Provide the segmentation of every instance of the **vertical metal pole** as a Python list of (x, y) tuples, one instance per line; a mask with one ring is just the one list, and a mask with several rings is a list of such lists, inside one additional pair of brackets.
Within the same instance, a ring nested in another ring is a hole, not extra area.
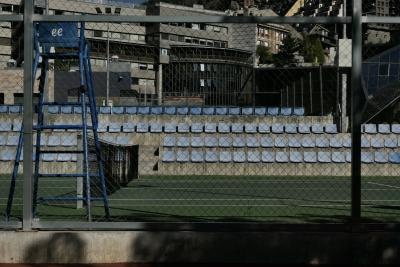
[(352, 38), (353, 42), (352, 53), (353, 57), (352, 62), (352, 105), (351, 107), (352, 111), (351, 117), (352, 125), (351, 124), (352, 133), (352, 184), (351, 188), (352, 208), (351, 214), (353, 223), (357, 223), (360, 222), (361, 216), (361, 128), (362, 120), (361, 115), (362, 105), (361, 101), (362, 87), (361, 89), (362, 81), (362, 2), (358, 0), (353, 0)]
[(106, 106), (109, 106), (109, 99), (110, 81), (110, 39), (109, 34), (110, 36), (109, 26), (109, 22), (107, 22), (107, 53), (106, 53), (107, 58), (106, 63), (107, 61), (107, 70), (106, 93)]
[(32, 149), (33, 139), (33, 74), (32, 70), (33, 64), (33, 31), (34, 27), (33, 22), (33, 17), (34, 5), (33, 0), (25, 0), (24, 5), (24, 74), (24, 103), (23, 126), (24, 141), (23, 156), (23, 180), (24, 178), (23, 187), (23, 230), (28, 231), (32, 230), (32, 226), (33, 214), (32, 210), (33, 190), (33, 168), (32, 155), (33, 147)]

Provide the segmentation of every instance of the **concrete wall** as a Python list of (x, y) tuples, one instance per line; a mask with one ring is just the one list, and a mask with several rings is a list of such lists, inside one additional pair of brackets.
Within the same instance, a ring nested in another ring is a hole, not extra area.
[(344, 264), (348, 265), (359, 264), (400, 264), (400, 255), (399, 251), (400, 239), (397, 232), (366, 232), (352, 233), (344, 231), (310, 232), (290, 231), (262, 232), (142, 232), (125, 231), (103, 232), (96, 231), (90, 232), (0, 232), (0, 263), (7, 263), (113, 263), (207, 263), (247, 263), (316, 265), (323, 264)]

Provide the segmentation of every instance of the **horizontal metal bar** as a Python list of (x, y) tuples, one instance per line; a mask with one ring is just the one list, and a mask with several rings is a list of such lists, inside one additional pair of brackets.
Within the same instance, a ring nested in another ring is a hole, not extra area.
[(308, 17), (294, 16), (290, 17), (270, 16), (172, 16), (126, 16), (104, 15), (34, 15), (33, 20), (37, 22), (76, 22), (80, 21), (85, 22), (101, 22), (124, 23), (183, 23), (187, 22), (196, 23), (265, 23), (288, 24), (344, 24), (351, 23), (351, 17)]
[(2, 221), (1, 223), (0, 221), (0, 229), (3, 230), (13, 230), (22, 228), (22, 222), (16, 222), (10, 221), (12, 222), (6, 222)]
[(362, 22), (364, 23), (368, 23), (385, 24), (400, 24), (400, 18), (398, 17), (393, 17), (375, 16), (365, 16), (363, 17), (362, 18)]
[[(82, 197), (42, 197), (38, 200), (45, 202), (62, 201), (71, 201), (86, 200), (86, 198)], [(103, 201), (103, 199), (101, 198), (91, 198), (91, 201)]]
[(274, 232), (278, 231), (293, 232), (341, 232), (358, 233), (363, 231), (380, 232), (378, 231), (397, 232), (400, 230), (400, 224), (397, 223), (393, 224), (354, 224), (349, 223), (335, 224), (287, 224), (265, 223), (241, 223), (235, 222), (231, 223), (225, 222), (141, 222), (95, 222), (43, 221), (33, 221), (33, 228), (43, 230), (65, 230), (63, 231), (74, 230), (81, 231), (88, 230), (123, 231), (131, 230), (134, 231), (141, 231), (145, 230), (154, 231), (203, 231), (207, 232), (211, 231), (226, 232)]
[(19, 22), (17, 21), (22, 22), (23, 20), (23, 15), (21, 15), (13, 14), (7, 15), (3, 14), (5, 15), (0, 15), (0, 22)]

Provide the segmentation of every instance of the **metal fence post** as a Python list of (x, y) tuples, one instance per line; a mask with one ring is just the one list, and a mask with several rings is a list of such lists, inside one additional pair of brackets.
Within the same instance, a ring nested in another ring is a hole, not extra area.
[(33, 139), (33, 105), (32, 101), (33, 97), (33, 75), (32, 71), (33, 59), (33, 17), (34, 5), (33, 0), (25, 0), (24, 3), (24, 75), (24, 95), (23, 132), (24, 136), (23, 159), (23, 177), (24, 181), (23, 184), (23, 231), (30, 231), (32, 228), (32, 223), (33, 215), (32, 211), (33, 175), (32, 149)]
[(362, 2), (358, 0), (353, 0), (353, 10), (352, 33), (353, 37), (352, 56), (353, 54), (352, 63), (352, 91), (351, 98), (352, 96), (351, 118), (352, 126), (351, 124), (352, 136), (352, 167), (351, 205), (351, 217), (354, 224), (360, 222), (361, 216), (361, 125), (362, 123), (361, 118), (362, 102), (361, 104), (362, 90)]

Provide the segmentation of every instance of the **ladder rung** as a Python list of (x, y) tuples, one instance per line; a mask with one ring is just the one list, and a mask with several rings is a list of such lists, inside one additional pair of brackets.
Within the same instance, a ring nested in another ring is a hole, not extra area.
[(38, 153), (43, 154), (80, 154), (85, 152), (82, 150), (70, 150), (54, 151), (46, 150), (42, 150)]
[[(86, 200), (86, 198), (82, 197), (42, 197), (38, 199), (40, 200), (38, 201), (69, 201)], [(103, 198), (91, 198), (91, 201), (103, 201)]]
[[(71, 178), (82, 177), (86, 177), (86, 174), (78, 173), (76, 174), (39, 174), (38, 176), (42, 178)], [(99, 177), (99, 175), (95, 174), (89, 174), (90, 177)]]

